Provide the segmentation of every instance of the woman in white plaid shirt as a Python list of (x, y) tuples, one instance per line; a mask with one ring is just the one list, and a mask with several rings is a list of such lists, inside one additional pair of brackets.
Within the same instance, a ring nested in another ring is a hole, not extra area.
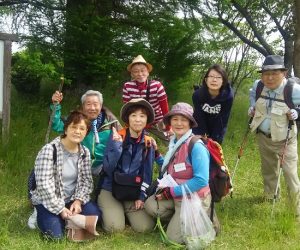
[(32, 201), (37, 211), (37, 223), (39, 228), (43, 234), (51, 238), (58, 239), (62, 238), (64, 234), (65, 220), (74, 214), (93, 215), (100, 216), (101, 212), (96, 204), (90, 201), (90, 194), (93, 189), (93, 181), (91, 173), (91, 163), (89, 150), (84, 146), (80, 144), (87, 133), (89, 122), (86, 116), (82, 113), (78, 111), (72, 111), (65, 123), (65, 129), (63, 135), (54, 139), (53, 141), (43, 147), (38, 154), (35, 163), (35, 168), (36, 188), (32, 193)]

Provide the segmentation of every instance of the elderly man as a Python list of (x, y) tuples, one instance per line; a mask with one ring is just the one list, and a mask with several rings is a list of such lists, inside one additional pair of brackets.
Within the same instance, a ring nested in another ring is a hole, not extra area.
[[(110, 135), (112, 126), (116, 127), (117, 130), (121, 129), (121, 125), (119, 123), (117, 119), (107, 108), (103, 106), (103, 99), (102, 95), (99, 91), (89, 90), (81, 97), (82, 109), (83, 113), (87, 115), (88, 118), (91, 122), (91, 127), (88, 134), (87, 134), (82, 143), (85, 146), (89, 149), (91, 154), (92, 160), (92, 171), (93, 175), (98, 175), (102, 167), (104, 153), (106, 145)], [(51, 105), (51, 109), (56, 108), (55, 114), (52, 123), (52, 128), (54, 131), (62, 133), (64, 130), (64, 123), (61, 117), (61, 106), (60, 104), (63, 98), (63, 94), (57, 91), (52, 95), (52, 102), (57, 105)]]
[(144, 58), (140, 54), (127, 66), (127, 70), (131, 73), (132, 80), (124, 83), (123, 88), (123, 102), (126, 103), (134, 98), (142, 98), (146, 100), (150, 103), (154, 110), (155, 114), (155, 121), (149, 126), (147, 126), (148, 131), (156, 135), (161, 139), (168, 140), (168, 138), (164, 135), (168, 136), (170, 127), (164, 127), (162, 120), (163, 116), (169, 111), (168, 105), (168, 101), (166, 93), (164, 87), (160, 81), (154, 80), (148, 80), (149, 75), (153, 68), (151, 64), (147, 63)]
[[(297, 171), (298, 154), (297, 153), (297, 126), (293, 125), (289, 130), (290, 119), (294, 122), (298, 117), (298, 111), (294, 108), (290, 108), (286, 103), (291, 101), (296, 106), (300, 104), (300, 85), (294, 83), (292, 89), (291, 100), (286, 100), (285, 90), (292, 81), (286, 79), (287, 68), (285, 68), (283, 58), (277, 55), (271, 55), (266, 57), (264, 62), (260, 71), (261, 75), (261, 80), (255, 82), (250, 92), (250, 100), (251, 106), (248, 112), (250, 116), (253, 116), (253, 120), (250, 126), (252, 131), (256, 131), (256, 135), (261, 159), (261, 170), (263, 178), (264, 188), (264, 195), (267, 200), (273, 199), (277, 199), (279, 193), (276, 188), (279, 181), (279, 168), (282, 167), (291, 200), (295, 206), (297, 216), (300, 216), (299, 194), (300, 196), (300, 184)], [(280, 165), (280, 157), (284, 152), (284, 161)]]

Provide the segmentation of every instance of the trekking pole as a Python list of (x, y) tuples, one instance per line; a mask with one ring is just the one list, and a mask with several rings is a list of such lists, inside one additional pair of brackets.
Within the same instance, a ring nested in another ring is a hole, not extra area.
[(279, 172), (277, 182), (273, 199), (272, 209), (271, 213), (271, 217), (273, 217), (275, 204), (276, 200), (278, 197), (279, 188), (280, 184), (280, 179), (282, 171), (284, 159), (285, 153), (289, 139), (289, 135), (292, 128), (293, 122), (293, 120), (289, 120), (288, 128), (286, 137), (285, 142), (282, 153), (279, 158), (278, 161)]
[[(53, 109), (50, 116), (47, 130), (45, 138), (45, 144), (48, 143), (49, 139), (49, 137), (51, 129), (54, 116), (56, 111), (56, 107), (58, 104), (59, 103), (55, 102), (53, 108)], [(61, 80), (58, 91), (61, 92), (64, 84), (64, 77), (61, 77), (60, 80)]]
[[(234, 177), (239, 163), (240, 159), (242, 156), (244, 147), (247, 141), (248, 135), (250, 131), (250, 126), (252, 122), (253, 118), (254, 117), (251, 117), (248, 122), (247, 130), (246, 131), (244, 135), (243, 140), (239, 148), (238, 154), (234, 169), (232, 174), (231, 181), (233, 185), (233, 183)], [(233, 191), (232, 190), (230, 195), (232, 198), (232, 195)]]

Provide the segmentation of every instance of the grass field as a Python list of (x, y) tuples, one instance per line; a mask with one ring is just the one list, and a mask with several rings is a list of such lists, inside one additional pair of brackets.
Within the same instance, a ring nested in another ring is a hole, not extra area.
[[(13, 90), (12, 97), (12, 111), (9, 143), (1, 147), (0, 156), (0, 249), (132, 249), (172, 249), (163, 244), (157, 231), (146, 234), (136, 234), (128, 227), (124, 233), (109, 235), (102, 232), (98, 240), (81, 244), (72, 243), (65, 240), (60, 242), (48, 242), (42, 239), (37, 230), (28, 230), (27, 225), (27, 220), (31, 210), (27, 197), (27, 177), (33, 165), (37, 152), (44, 143), (47, 126), (48, 112), (48, 103), (52, 92), (43, 95), (39, 98), (35, 97), (26, 97), (18, 95)], [(228, 197), (217, 205), (217, 212), (223, 230), (209, 249), (300, 249), (300, 228), (293, 215), (286, 199), (286, 192), (283, 192), (282, 198), (275, 206), (274, 217), (271, 217), (272, 204), (262, 201), (262, 182), (259, 165), (259, 158), (254, 136), (251, 134), (237, 169), (234, 179), (234, 190), (232, 198)], [(246, 130), (248, 117), (247, 116), (248, 99), (246, 93), (240, 93), (235, 100), (226, 137), (223, 145), (227, 162), (232, 172), (237, 156), (238, 149)], [(115, 94), (111, 91), (104, 91), (105, 104), (118, 114), (121, 103), (119, 93)], [(63, 109), (65, 113), (78, 103), (79, 97), (73, 94), (65, 95)], [(180, 100), (191, 102), (191, 88), (181, 90)], [(57, 135), (51, 133), (52, 138)], [(283, 177), (281, 183), (285, 185)]]

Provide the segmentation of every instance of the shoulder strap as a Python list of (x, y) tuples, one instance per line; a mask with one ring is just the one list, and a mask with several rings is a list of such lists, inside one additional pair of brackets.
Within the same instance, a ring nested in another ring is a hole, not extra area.
[(295, 106), (293, 102), (292, 101), (292, 93), (295, 82), (293, 79), (289, 78), (286, 85), (285, 85), (283, 93), (284, 95), (284, 100), (286, 104), (290, 109), (295, 108)]
[(56, 165), (57, 163), (57, 149), (55, 145), (56, 144), (52, 144), (53, 150), (53, 165)]
[(205, 145), (206, 145), (206, 141), (207, 142), (203, 136), (199, 135), (193, 135), (189, 142), (188, 149), (188, 156), (191, 163), (192, 158), (191, 160), (191, 154), (194, 144), (200, 139), (202, 140)]
[(146, 81), (147, 87), (146, 98), (146, 102), (147, 100), (149, 102), (150, 93), (150, 89), (151, 81), (146, 80), (148, 81)]
[(261, 95), (262, 91), (264, 87), (263, 83), (260, 81), (259, 81), (257, 85), (256, 92), (255, 100), (257, 101), (258, 99)]

